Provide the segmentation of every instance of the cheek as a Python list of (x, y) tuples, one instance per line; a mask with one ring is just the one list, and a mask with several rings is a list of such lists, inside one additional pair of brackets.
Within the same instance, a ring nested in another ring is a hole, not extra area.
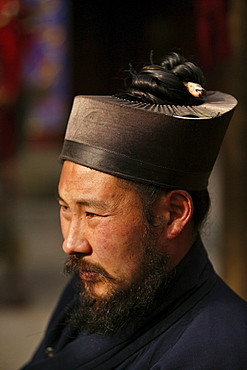
[(99, 258), (104, 259), (104, 261), (111, 261), (109, 262), (120, 260), (120, 264), (123, 261), (129, 261), (133, 260), (134, 256), (139, 255), (142, 251), (141, 244), (141, 240), (143, 236), (143, 226), (139, 224), (130, 226), (130, 224), (123, 223), (119, 224), (109, 223), (108, 225), (100, 228), (94, 236), (95, 245), (97, 246), (97, 254)]

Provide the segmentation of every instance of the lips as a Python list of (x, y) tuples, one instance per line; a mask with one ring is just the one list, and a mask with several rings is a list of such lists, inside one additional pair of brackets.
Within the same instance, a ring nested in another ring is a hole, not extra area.
[(94, 272), (90, 271), (80, 271), (79, 275), (82, 280), (95, 282), (99, 280), (99, 273)]

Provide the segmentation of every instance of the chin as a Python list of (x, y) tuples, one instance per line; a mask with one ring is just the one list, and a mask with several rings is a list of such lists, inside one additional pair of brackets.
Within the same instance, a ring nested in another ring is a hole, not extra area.
[(90, 294), (92, 298), (100, 298), (102, 299), (110, 297), (112, 295), (113, 291), (112, 287), (102, 282), (98, 282), (96, 283), (86, 283), (85, 285), (86, 291)]

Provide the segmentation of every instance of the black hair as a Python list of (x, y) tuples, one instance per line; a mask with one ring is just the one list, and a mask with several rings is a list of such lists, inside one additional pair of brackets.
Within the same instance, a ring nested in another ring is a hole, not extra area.
[[(146, 220), (150, 225), (155, 226), (156, 221), (154, 221), (153, 204), (160, 194), (166, 194), (175, 189), (174, 188), (166, 187), (161, 187), (153, 185), (142, 184), (134, 181), (129, 181), (127, 182), (132, 183), (140, 198), (142, 205), (143, 210), (143, 214)], [(191, 196), (194, 208), (193, 215), (193, 222), (195, 229), (199, 230), (202, 227), (210, 208), (210, 199), (209, 194), (207, 189), (203, 189), (199, 191), (186, 191)]]
[(190, 94), (184, 83), (193, 82), (204, 86), (205, 80), (203, 73), (200, 68), (177, 53), (174, 52), (167, 55), (162, 61), (160, 65), (154, 64), (147, 65), (142, 68), (137, 73), (131, 65), (129, 71), (132, 76), (132, 82), (125, 92), (123, 92), (116, 94), (117, 97), (133, 101), (155, 104), (176, 105), (187, 105), (191, 106), (200, 104), (201, 100)]

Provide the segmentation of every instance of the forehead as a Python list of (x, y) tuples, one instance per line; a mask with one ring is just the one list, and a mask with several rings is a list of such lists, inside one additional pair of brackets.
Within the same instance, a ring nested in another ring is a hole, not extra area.
[(68, 196), (72, 197), (77, 196), (80, 194), (97, 197), (104, 198), (112, 198), (128, 196), (137, 197), (137, 195), (132, 186), (125, 181), (108, 174), (98, 171), (89, 168), (69, 161), (65, 161), (62, 169), (59, 184), (59, 192), (62, 196), (62, 193)]

